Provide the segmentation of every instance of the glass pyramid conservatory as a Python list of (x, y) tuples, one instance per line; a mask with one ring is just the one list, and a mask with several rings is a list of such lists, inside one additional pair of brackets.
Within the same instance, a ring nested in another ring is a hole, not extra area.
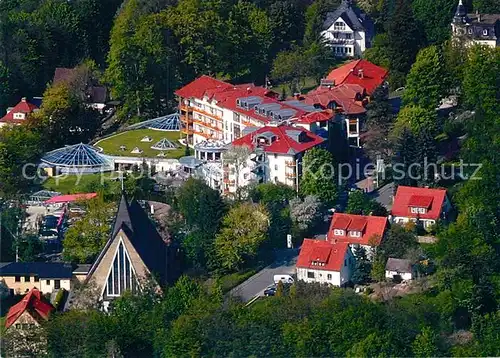
[(128, 130), (146, 128), (154, 130), (163, 131), (180, 131), (181, 125), (180, 117), (178, 113), (174, 113), (168, 115), (148, 120), (138, 123), (129, 127)]
[(113, 166), (111, 159), (104, 155), (96, 148), (86, 144), (81, 143), (57, 149), (47, 153), (41, 158), (41, 161), (48, 166), (55, 167), (61, 172), (66, 173), (94, 173), (112, 170)]
[(156, 145), (151, 146), (152, 149), (161, 151), (170, 150), (176, 149), (177, 147), (175, 144), (166, 138), (164, 138), (155, 144)]

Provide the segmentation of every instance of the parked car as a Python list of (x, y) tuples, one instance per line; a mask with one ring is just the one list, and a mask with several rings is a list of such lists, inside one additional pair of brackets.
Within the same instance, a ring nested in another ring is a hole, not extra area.
[(264, 290), (264, 294), (266, 297), (273, 296), (276, 294), (277, 286), (278, 285), (274, 284), (269, 286)]

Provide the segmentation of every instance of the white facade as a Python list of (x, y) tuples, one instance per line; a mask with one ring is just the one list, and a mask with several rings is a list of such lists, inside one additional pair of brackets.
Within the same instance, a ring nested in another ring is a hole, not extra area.
[(227, 193), (235, 193), (238, 187), (245, 187), (252, 183), (281, 183), (296, 188), (298, 184), (297, 171), (297, 166), (301, 166), (301, 161), (298, 161), (295, 156), (275, 153), (255, 152), (250, 154), (249, 158), (241, 164), (238, 171), (234, 164), (228, 164), (224, 174), (224, 191)]
[(406, 272), (402, 272), (385, 270), (385, 277), (389, 279), (393, 279), (394, 277), (399, 275), (401, 278), (402, 279), (407, 281), (413, 279), (413, 277), (412, 273)]
[(297, 275), (297, 279), (309, 283), (316, 283), (327, 284), (338, 287), (341, 287), (347, 284), (350, 280), (352, 276), (354, 270), (355, 264), (355, 259), (350, 249), (348, 249), (344, 258), (344, 264), (340, 271), (331, 271), (325, 270), (318, 268), (303, 268), (297, 267), (296, 270)]
[(321, 32), (321, 36), (325, 39), (332, 50), (335, 56), (342, 57), (360, 57), (366, 49), (366, 35), (365, 31), (357, 31), (351, 28), (342, 17), (339, 17), (329, 28)]
[[(390, 221), (397, 224), (404, 225), (410, 222), (417, 223), (417, 218), (413, 217), (399, 216), (389, 216)], [(436, 224), (436, 220), (423, 218), (418, 218), (418, 221), (423, 224), (424, 229), (429, 230)], [(440, 212), (440, 216), (446, 215), (451, 209), (451, 204), (447, 196), (445, 196), (443, 204)], [(414, 214), (420, 213), (425, 215), (426, 211), (420, 211), (424, 208), (412, 208), (409, 210), (414, 210)]]
[(223, 141), (229, 143), (238, 138), (243, 136), (242, 132), (245, 127), (250, 126), (260, 127), (264, 126), (264, 122), (258, 121), (245, 115), (241, 115), (238, 113), (226, 108), (219, 107), (216, 100), (209, 101), (207, 97), (199, 99), (184, 100), (184, 104), (192, 109), (193, 123), (193, 146), (210, 138)]

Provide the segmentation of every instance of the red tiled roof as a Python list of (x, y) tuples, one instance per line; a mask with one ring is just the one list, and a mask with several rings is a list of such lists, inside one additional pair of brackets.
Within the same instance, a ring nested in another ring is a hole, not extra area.
[(44, 202), (46, 203), (44, 204), (48, 204), (65, 203), (72, 202), (80, 200), (88, 200), (96, 197), (98, 193), (81, 193), (83, 194), (78, 194), (62, 195), (53, 197)]
[[(441, 189), (421, 188), (415, 187), (399, 186), (396, 193), (391, 213), (393, 216), (400, 217), (406, 217), (439, 220), (446, 195), (446, 189)], [(421, 207), (428, 209), (427, 213), (423, 214), (411, 213), (410, 207)]]
[(216, 91), (233, 88), (231, 84), (218, 80), (209, 76), (203, 75), (183, 87), (175, 92), (176, 95), (185, 98), (204, 98), (205, 94), (209, 95), (213, 95)]
[(353, 61), (331, 71), (326, 79), (334, 82), (335, 87), (344, 84), (356, 84), (361, 86), (365, 89), (367, 93), (371, 95), (377, 87), (383, 84), (388, 74), (388, 71), (368, 61), (362, 59)]
[[(303, 128), (282, 125), (277, 127), (267, 126), (260, 128), (255, 131), (233, 141), (231, 145), (238, 146), (246, 146), (254, 150), (257, 146), (256, 138), (267, 132), (267, 133), (271, 133), (277, 138), (268, 145), (261, 145), (261, 147), (265, 152), (287, 154), (293, 155), (310, 149), (324, 142), (324, 139), (313, 133)], [(296, 141), (296, 137), (300, 137), (300, 141)]]
[(286, 103), (282, 101), (278, 101), (278, 94), (266, 88), (249, 84), (235, 85), (215, 79), (209, 76), (203, 75), (175, 92), (176, 95), (183, 98), (196, 98), (201, 99), (206, 96), (211, 100), (215, 100), (218, 106), (249, 117), (265, 124), (269, 123), (269, 118), (259, 114), (253, 109), (247, 110), (237, 105), (237, 99), (245, 97), (255, 96), (263, 98), (261, 104), (275, 103), (280, 105), (281, 109), (292, 109), (296, 112), (293, 117), (300, 117), (308, 113), (304, 110)]
[(29, 102), (24, 98), (19, 102), (19, 103), (8, 112), (5, 116), (0, 119), (0, 122), (8, 123), (17, 124), (23, 123), (26, 120), (14, 119), (14, 113), (23, 113), (27, 115), (31, 114), (34, 111), (38, 109), (39, 108), (35, 105)]
[(412, 195), (409, 200), (408, 205), (412, 207), (426, 208), (427, 209), (430, 207), (433, 200), (432, 196)]
[(47, 320), (54, 307), (48, 303), (42, 301), (40, 292), (37, 288), (33, 288), (21, 301), (11, 307), (8, 312), (6, 320), (5, 327), (8, 328), (13, 325), (22, 314), (27, 311), (32, 315), (34, 319), (39, 320), (40, 317), (45, 320)]
[(327, 108), (331, 102), (335, 102), (342, 110), (346, 114), (361, 114), (366, 112), (366, 111), (361, 102), (356, 99), (359, 98), (364, 97), (364, 90), (360, 85), (343, 84), (336, 87), (330, 88), (321, 86), (304, 96), (305, 103), (311, 105), (319, 105), (324, 108)]
[(310, 124), (318, 122), (324, 122), (328, 121), (333, 117), (333, 113), (327, 110), (319, 112), (311, 112), (303, 115), (295, 119), (296, 123)]
[[(379, 245), (384, 234), (387, 224), (387, 217), (355, 215), (351, 214), (335, 213), (332, 219), (329, 231), (327, 235), (328, 240), (332, 242), (338, 242), (350, 244), (356, 244), (367, 245), (374, 244)], [(353, 237), (349, 236), (349, 231), (357, 231), (362, 233), (362, 237)], [(344, 235), (334, 235), (334, 229), (339, 229), (344, 230)], [(374, 237), (377, 241), (373, 242)]]
[[(301, 268), (312, 268), (320, 270), (335, 271), (341, 271), (348, 248), (348, 243), (337, 243), (333, 244), (327, 241), (308, 239), (304, 239), (297, 261), (296, 267)], [(313, 264), (313, 262), (318, 264)]]

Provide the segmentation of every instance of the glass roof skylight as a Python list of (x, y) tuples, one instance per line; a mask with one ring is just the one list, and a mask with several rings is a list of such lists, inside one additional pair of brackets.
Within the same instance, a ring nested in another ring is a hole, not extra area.
[(109, 163), (108, 159), (100, 153), (96, 148), (86, 144), (81, 143), (79, 144), (73, 145), (54, 150), (45, 154), (41, 160), (46, 163), (56, 166), (69, 167), (100, 167), (107, 166)]
[(181, 127), (180, 117), (178, 113), (172, 114), (138, 123), (131, 126), (127, 129), (134, 129), (147, 128), (155, 130), (164, 131), (180, 131)]
[(151, 146), (152, 149), (161, 151), (168, 150), (176, 149), (177, 148), (176, 144), (165, 138), (164, 138), (155, 144), (156, 145)]

